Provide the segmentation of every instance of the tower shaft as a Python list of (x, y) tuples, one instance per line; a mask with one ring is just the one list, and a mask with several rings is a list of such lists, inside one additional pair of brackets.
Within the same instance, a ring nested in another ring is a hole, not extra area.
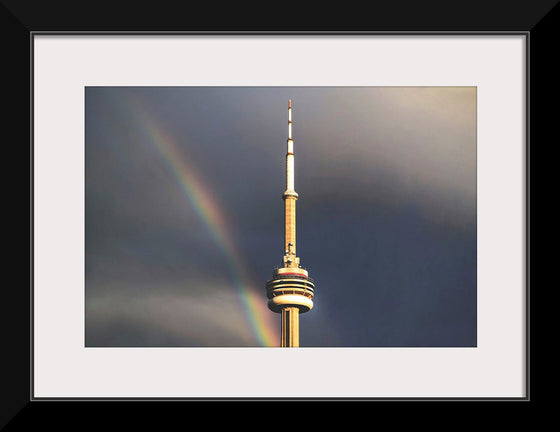
[(286, 267), (299, 267), (299, 259), (296, 255), (296, 202), (299, 195), (295, 192), (294, 179), (295, 175), (294, 170), (294, 144), (292, 134), (292, 108), (290, 99), (288, 107), (288, 134), (286, 160), (286, 190), (283, 195), (285, 211), (285, 243), (284, 247), (285, 253), (283, 265)]
[[(297, 267), (295, 260), (296, 248), (296, 202), (297, 198), (290, 196), (284, 199), (285, 205), (285, 251), (288, 252), (285, 264), (288, 267)], [(292, 262), (289, 262), (291, 258)]]
[(281, 312), (281, 347), (299, 347), (299, 311), (298, 307), (284, 307)]
[(296, 203), (298, 196), (294, 187), (294, 144), (292, 136), (292, 112), (291, 101), (289, 101), (288, 110), (288, 133), (286, 163), (286, 189), (283, 194), (285, 218), (285, 238), (283, 262), (283, 267), (273, 271), (273, 278), (266, 283), (266, 287), (269, 309), (281, 314), (281, 347), (299, 347), (299, 315), (313, 309), (314, 287), (314, 280), (309, 278), (307, 270), (300, 267), (300, 259), (296, 255)]

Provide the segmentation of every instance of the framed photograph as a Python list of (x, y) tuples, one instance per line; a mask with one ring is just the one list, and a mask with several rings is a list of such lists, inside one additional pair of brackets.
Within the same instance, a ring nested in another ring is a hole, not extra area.
[[(524, 260), (524, 192), (504, 193), (504, 187), (524, 178), (525, 35), (484, 36), (279, 36), (191, 35), (120, 37), (34, 35), (34, 250), (34, 390), (36, 398), (109, 397), (411, 397), (522, 397), (524, 392), (524, 333), (504, 339), (503, 329), (523, 328), (525, 291)], [(313, 365), (314, 374), (300, 373), (308, 385), (282, 389), (258, 378), (269, 374), (277, 356), (288, 365)], [(300, 349), (280, 351), (280, 317), (266, 306), (298, 309)], [(302, 292), (291, 278), (269, 283), (270, 302), (263, 287), (276, 267), (289, 274), (306, 268), (317, 286)], [(134, 385), (138, 372), (151, 366), (166, 373), (144, 378), (144, 386)], [(52, 298), (65, 299), (63, 309), (53, 313)], [(325, 374), (338, 384), (319, 391)], [(54, 58), (70, 59), (75, 67), (63, 66)], [(60, 111), (50, 107), (56, 94)], [(302, 264), (290, 266), (284, 255)]]
[(25, 384), (13, 384), (22, 396), (7, 407), (6, 424), (25, 406), (51, 401), (471, 401), (530, 401), (530, 237), (529, 156), (533, 107), (533, 53), (544, 50), (533, 43), (548, 36), (559, 9), (552, 4), (512, 31), (511, 24), (444, 30), (269, 31), (151, 30), (96, 31), (23, 25), (29, 63), (30, 183), (30, 291), (11, 294), (26, 311)]

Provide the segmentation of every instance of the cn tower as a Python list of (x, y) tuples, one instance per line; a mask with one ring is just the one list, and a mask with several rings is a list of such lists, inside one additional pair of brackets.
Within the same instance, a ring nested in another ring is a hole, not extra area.
[(285, 240), (282, 267), (274, 270), (272, 278), (266, 284), (266, 289), (269, 309), (281, 315), (281, 347), (299, 347), (299, 314), (311, 310), (313, 306), (314, 290), (314, 282), (308, 275), (308, 271), (300, 267), (300, 259), (296, 254), (296, 203), (298, 196), (294, 189), (294, 143), (292, 135), (292, 106), (291, 99), (288, 103), (288, 132), (286, 162), (286, 189), (283, 195), (285, 214)]

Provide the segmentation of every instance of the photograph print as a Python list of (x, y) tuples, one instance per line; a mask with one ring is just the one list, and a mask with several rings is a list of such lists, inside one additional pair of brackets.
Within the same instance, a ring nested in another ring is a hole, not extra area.
[(477, 87), (118, 87), (86, 86), (85, 91), (85, 347), (477, 347), (477, 133)]

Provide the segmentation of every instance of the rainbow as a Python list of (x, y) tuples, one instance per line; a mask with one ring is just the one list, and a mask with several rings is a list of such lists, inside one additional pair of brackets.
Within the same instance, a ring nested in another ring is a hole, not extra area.
[(168, 167), (186, 199), (191, 205), (225, 258), (231, 279), (237, 296), (252, 331), (253, 335), (261, 346), (278, 346), (279, 336), (271, 323), (262, 297), (258, 295), (249, 287), (253, 286), (248, 271), (240, 258), (229, 231), (223, 212), (216, 201), (212, 192), (205, 184), (200, 175), (171, 137), (148, 115), (142, 110), (136, 109), (136, 115), (140, 129)]

